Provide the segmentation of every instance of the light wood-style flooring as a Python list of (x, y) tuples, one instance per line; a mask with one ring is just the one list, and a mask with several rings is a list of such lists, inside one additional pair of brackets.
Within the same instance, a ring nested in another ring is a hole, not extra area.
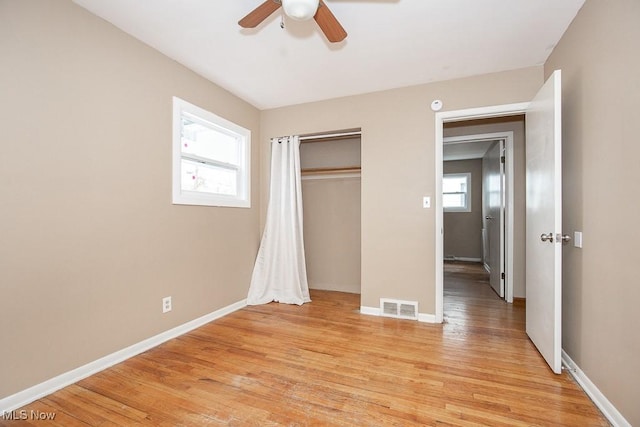
[(582, 390), (567, 374), (553, 375), (524, 332), (524, 306), (505, 304), (491, 291), (481, 267), (458, 264), (445, 265), (445, 322), (442, 326), (359, 314), (359, 295), (324, 291), (312, 291), (313, 302), (300, 307), (281, 304), (247, 307), (28, 405), (22, 410), (56, 414), (54, 421), (1, 421), (2, 426), (24, 425), (99, 426), (128, 425), (179, 426), (200, 425), (257, 426), (581, 426), (605, 426), (609, 425)]

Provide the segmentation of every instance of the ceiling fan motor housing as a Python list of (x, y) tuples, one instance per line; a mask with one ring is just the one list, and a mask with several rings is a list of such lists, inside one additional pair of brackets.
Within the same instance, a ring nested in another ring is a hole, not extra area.
[(295, 20), (310, 20), (313, 18), (329, 42), (334, 43), (343, 41), (347, 37), (347, 33), (326, 5), (323, 0), (265, 0), (264, 2), (240, 20), (238, 23), (242, 28), (254, 28), (261, 24), (268, 17), (282, 7), (285, 14)]
[(282, 6), (286, 15), (294, 20), (305, 21), (313, 18), (317, 11), (319, 4), (319, 0), (282, 0)]

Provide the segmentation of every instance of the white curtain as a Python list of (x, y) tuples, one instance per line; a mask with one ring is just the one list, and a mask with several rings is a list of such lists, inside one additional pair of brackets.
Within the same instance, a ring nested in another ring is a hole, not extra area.
[(274, 301), (284, 303), (301, 305), (311, 301), (308, 288), (303, 241), (303, 219), (299, 141), (298, 135), (289, 137), (275, 138), (271, 140), (271, 169), (270, 194), (265, 227), (253, 272), (246, 304), (253, 305), (265, 304)]

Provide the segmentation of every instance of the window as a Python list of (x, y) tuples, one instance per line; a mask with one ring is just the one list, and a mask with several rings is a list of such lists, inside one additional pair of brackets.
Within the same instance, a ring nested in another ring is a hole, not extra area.
[(443, 207), (445, 212), (471, 212), (471, 173), (461, 173), (459, 174), (447, 174), (443, 175)]
[(174, 96), (173, 101), (173, 204), (238, 207), (250, 207), (250, 131)]

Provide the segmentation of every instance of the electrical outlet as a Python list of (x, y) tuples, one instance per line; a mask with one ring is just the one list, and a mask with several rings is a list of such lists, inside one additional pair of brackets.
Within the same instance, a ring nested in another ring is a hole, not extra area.
[(163, 298), (162, 303), (162, 312), (165, 313), (166, 313), (172, 310), (172, 297), (170, 296)]

